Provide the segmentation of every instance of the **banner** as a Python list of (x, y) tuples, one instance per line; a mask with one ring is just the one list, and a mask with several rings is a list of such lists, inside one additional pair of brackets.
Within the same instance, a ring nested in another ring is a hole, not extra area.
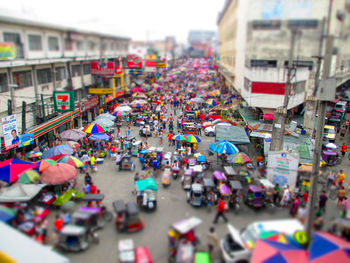
[(91, 62), (91, 74), (94, 75), (114, 75), (116, 69), (115, 64), (115, 62), (102, 62), (94, 61), (96, 62)]
[(9, 116), (2, 118), (3, 131), (5, 144), (5, 149), (7, 150), (17, 147), (20, 143), (20, 139), (18, 135), (17, 124), (16, 115), (12, 115), (10, 116)]
[(128, 64), (128, 68), (131, 69), (142, 69), (143, 67), (143, 59), (140, 57), (136, 55), (132, 54), (131, 54), (127, 56)]
[(54, 91), (53, 94), (54, 103), (54, 107), (55, 111), (74, 111), (75, 109), (75, 98), (74, 91)]
[(0, 43), (0, 60), (11, 60), (16, 59), (16, 47), (14, 43)]
[(113, 94), (113, 89), (111, 88), (89, 88), (89, 93), (92, 94)]
[(18, 147), (22, 147), (30, 145), (34, 143), (34, 133), (27, 133), (29, 134), (24, 134), (20, 135), (20, 143)]

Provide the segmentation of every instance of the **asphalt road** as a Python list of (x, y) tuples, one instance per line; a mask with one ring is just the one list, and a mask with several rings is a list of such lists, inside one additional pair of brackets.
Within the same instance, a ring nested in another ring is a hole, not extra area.
[[(150, 250), (154, 258), (155, 262), (167, 263), (168, 253), (168, 240), (167, 235), (170, 225), (179, 220), (192, 216), (200, 217), (204, 221), (196, 231), (201, 237), (200, 249), (207, 249), (207, 233), (212, 224), (215, 215), (215, 211), (210, 212), (205, 208), (195, 208), (186, 202), (186, 192), (181, 188), (180, 179), (171, 181), (171, 186), (167, 188), (161, 187), (161, 175), (157, 179), (159, 184), (158, 201), (158, 209), (154, 212), (143, 212), (141, 213), (146, 222), (146, 226), (142, 231), (130, 234), (116, 232), (114, 220), (99, 231), (100, 241), (99, 245), (92, 245), (87, 251), (79, 253), (65, 253), (74, 263), (99, 262), (117, 262), (118, 252), (117, 248), (119, 240), (130, 238), (134, 240), (135, 246), (147, 246)], [(105, 196), (103, 203), (112, 212), (112, 202), (121, 198), (126, 202), (136, 200), (136, 196), (132, 195), (134, 172), (123, 171), (117, 173), (115, 164), (111, 159), (106, 159), (103, 165), (98, 166), (98, 172), (93, 174), (93, 180)], [(289, 217), (287, 209), (279, 208), (266, 208), (256, 211), (247, 207), (242, 207), (237, 215), (231, 210), (227, 214), (230, 223), (240, 229), (255, 221), (285, 218)], [(206, 137), (203, 134), (202, 141), (199, 145), (199, 152), (203, 153), (207, 150), (210, 143), (214, 142), (214, 138)], [(227, 225), (222, 221), (215, 225), (216, 232), (219, 238), (223, 237), (227, 232)], [(326, 218), (328, 222), (331, 217), (338, 214), (335, 201), (331, 201), (327, 213)], [(349, 175), (350, 170), (346, 159), (335, 169), (343, 169)], [(148, 138), (148, 144), (151, 146), (159, 146), (159, 138)], [(163, 145), (166, 151), (174, 151), (174, 147), (168, 147), (167, 138), (165, 132)], [(135, 157), (136, 171), (140, 171), (140, 161)], [(138, 127), (132, 127), (132, 134), (138, 137)], [(216, 161), (216, 156), (210, 157), (214, 164), (214, 171), (217, 165)], [(82, 187), (83, 175), (80, 175), (79, 181)], [(125, 135), (125, 126), (121, 131)], [(212, 176), (209, 170), (207, 177)]]

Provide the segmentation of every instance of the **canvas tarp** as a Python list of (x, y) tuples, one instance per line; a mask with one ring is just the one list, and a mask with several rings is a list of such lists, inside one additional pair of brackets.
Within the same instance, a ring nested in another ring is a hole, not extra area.
[(17, 183), (9, 187), (5, 187), (0, 190), (0, 202), (24, 202), (29, 201), (37, 195), (46, 184), (21, 184)]
[(250, 142), (249, 138), (246, 133), (244, 127), (235, 126), (217, 125), (215, 129), (216, 129), (216, 141), (226, 140), (238, 145), (243, 144), (250, 144)]

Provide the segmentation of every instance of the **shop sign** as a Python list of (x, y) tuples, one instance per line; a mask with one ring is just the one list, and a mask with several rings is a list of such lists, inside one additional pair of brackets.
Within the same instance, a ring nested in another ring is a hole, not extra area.
[(135, 70), (131, 69), (130, 71), (129, 69), (129, 74), (133, 76), (142, 75), (143, 74), (142, 70)]
[(157, 61), (146, 61), (145, 64), (146, 67), (157, 67)]
[(17, 147), (20, 143), (20, 139), (18, 135), (18, 134), (16, 115), (12, 115), (2, 118), (3, 133), (4, 137), (5, 147), (6, 150)]
[(34, 133), (27, 133), (29, 134), (24, 134), (20, 135), (20, 145), (18, 146), (19, 148), (22, 147), (30, 145), (34, 143)]
[(97, 106), (99, 103), (99, 99), (98, 95), (94, 95), (96, 96), (93, 96), (87, 99), (87, 101), (85, 101), (81, 102), (80, 106), (80, 110), (83, 112), (88, 110), (92, 108)]
[(158, 57), (157, 56), (156, 54), (148, 54), (150, 55), (146, 55), (145, 59), (148, 60), (153, 61), (151, 60), (156, 61)]
[(94, 75), (106, 76), (107, 75), (114, 75), (115, 71), (115, 62), (103, 62), (93, 61), (95, 62), (91, 62), (91, 74)]
[(11, 60), (16, 59), (16, 47), (14, 43), (0, 43), (0, 60)]
[(117, 66), (116, 69), (115, 73), (118, 74), (123, 74), (124, 71), (122, 66)]
[(155, 67), (145, 67), (145, 72), (149, 72), (150, 74), (150, 72), (155, 73), (157, 72), (157, 68)]
[(142, 58), (134, 54), (129, 54), (127, 58), (128, 62), (128, 68), (131, 69), (142, 69), (143, 67), (143, 62)]
[(74, 111), (75, 109), (75, 98), (74, 91), (54, 91), (53, 94), (54, 103), (54, 107), (55, 111)]
[(167, 64), (163, 62), (159, 62), (158, 64), (158, 68), (166, 68), (167, 66)]
[(89, 91), (90, 94), (113, 94), (113, 89), (111, 88), (90, 88)]

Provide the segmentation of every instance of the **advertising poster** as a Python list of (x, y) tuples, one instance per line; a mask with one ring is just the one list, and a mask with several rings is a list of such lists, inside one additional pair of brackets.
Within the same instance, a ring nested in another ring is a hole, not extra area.
[(17, 125), (16, 115), (12, 115), (10, 116), (9, 116), (2, 118), (2, 122), (4, 138), (5, 148), (7, 150), (17, 147), (20, 143), (20, 139), (18, 134)]
[(54, 103), (54, 107), (55, 111), (74, 111), (75, 109), (75, 96), (74, 91), (54, 91), (53, 94)]
[(34, 133), (30, 133), (26, 134), (23, 134), (19, 136), (20, 138), (20, 143), (18, 147), (22, 147), (30, 145), (34, 143)]

